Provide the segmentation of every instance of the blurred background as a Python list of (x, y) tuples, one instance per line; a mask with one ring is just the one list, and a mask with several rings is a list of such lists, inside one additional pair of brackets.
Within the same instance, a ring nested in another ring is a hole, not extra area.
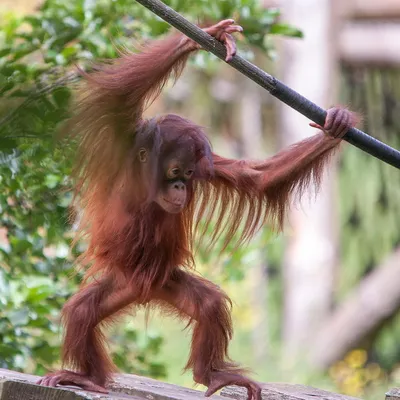
[[(200, 248), (196, 257), (199, 271), (222, 286), (233, 299), (235, 335), (231, 347), (231, 357), (252, 368), (256, 380), (306, 384), (367, 399), (383, 398), (386, 389), (400, 384), (400, 186), (400, 172), (346, 143), (326, 173), (320, 194), (307, 196), (292, 208), (284, 234), (275, 235), (266, 226), (249, 245), (221, 258)], [(126, 46), (167, 33), (169, 26), (132, 0), (1, 0), (0, 11), (0, 367), (37, 374), (59, 366), (59, 347), (61, 342), (60, 309), (67, 298), (77, 289), (79, 277), (70, 277), (75, 253), (68, 251), (74, 228), (68, 223), (70, 151), (53, 140), (58, 124), (67, 117), (76, 77), (73, 65), (116, 56), (115, 46)], [(400, 148), (400, 8), (399, 0), (167, 0), (168, 4), (193, 22), (234, 17), (244, 28), (244, 35), (238, 37), (239, 53), (324, 108), (337, 104), (347, 105), (364, 117), (360, 128), (394, 147)], [(148, 114), (176, 112), (206, 127), (216, 151), (225, 156), (256, 158), (268, 157), (282, 148), (315, 133), (304, 118), (215, 57), (203, 52), (192, 58), (182, 78), (153, 105)], [(138, 310), (109, 332), (112, 353), (119, 367), (125, 372), (149, 376), (192, 388), (192, 375), (181, 373), (188, 354), (190, 336), (180, 321), (153, 315), (147, 328), (143, 312)]]

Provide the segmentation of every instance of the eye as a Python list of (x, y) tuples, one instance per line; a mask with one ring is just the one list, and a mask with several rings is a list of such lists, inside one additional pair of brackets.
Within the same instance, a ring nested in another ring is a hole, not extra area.
[(187, 178), (191, 178), (191, 175), (192, 177), (194, 171), (190, 169), (191, 170), (187, 170), (185, 173), (185, 177)]
[(173, 179), (177, 177), (178, 176), (180, 171), (179, 172), (179, 168), (174, 168), (169, 170), (168, 169), (167, 176), (169, 179)]

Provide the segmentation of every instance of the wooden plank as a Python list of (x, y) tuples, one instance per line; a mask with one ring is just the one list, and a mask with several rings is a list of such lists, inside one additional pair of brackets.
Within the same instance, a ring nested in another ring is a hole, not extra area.
[(400, 388), (394, 388), (392, 389), (386, 393), (386, 400), (400, 400)]
[[(153, 400), (204, 400), (204, 392), (183, 387), (159, 381), (154, 379), (128, 374), (117, 374), (114, 378), (114, 383), (110, 384), (109, 387), (114, 393), (123, 393)], [(213, 396), (213, 400), (225, 400), (218, 396)]]
[[(178, 386), (139, 376), (124, 374), (115, 374), (115, 382), (109, 387), (111, 391), (107, 394), (88, 392), (75, 388), (58, 387), (54, 388), (44, 387), (34, 384), (39, 377), (7, 370), (0, 368), (0, 400), (130, 400), (204, 400), (204, 393), (200, 391)], [(331, 400), (360, 400), (353, 397), (346, 396), (306, 386), (281, 383), (262, 384), (262, 400), (314, 400), (318, 399)], [(241, 400), (247, 399), (247, 390), (232, 386), (223, 389), (220, 395), (212, 395), (211, 400), (226, 400), (226, 398)], [(387, 400), (400, 400), (400, 389), (394, 389), (387, 393)]]
[[(151, 400), (204, 400), (204, 393), (200, 391), (162, 382), (149, 378), (125, 374), (116, 374), (113, 383), (109, 385), (110, 393), (104, 394), (84, 391), (78, 388), (68, 387), (61, 387), (53, 388), (40, 386), (35, 384), (40, 377), (37, 376), (1, 369), (0, 370), (0, 400), (20, 400), (24, 399), (35, 400), (136, 400), (146, 399)], [(224, 400), (219, 396), (213, 396), (213, 400)]]
[(338, 49), (341, 59), (347, 62), (354, 64), (399, 65), (400, 65), (400, 23), (384, 23), (362, 22), (352, 22), (344, 25), (338, 33), (339, 37)]
[(10, 381), (0, 381), (0, 400), (20, 400), (24, 399), (37, 400), (71, 400), (108, 399), (109, 397), (91, 395), (87, 393), (83, 393), (81, 394), (72, 390), (55, 388), (40, 386), (24, 382)]
[[(315, 400), (319, 399), (328, 400), (361, 400), (356, 398), (334, 393), (329, 392), (311, 387), (297, 384), (274, 383), (262, 384), (262, 400)], [(245, 389), (231, 386), (222, 390), (221, 395), (236, 400), (247, 400), (247, 392)]]

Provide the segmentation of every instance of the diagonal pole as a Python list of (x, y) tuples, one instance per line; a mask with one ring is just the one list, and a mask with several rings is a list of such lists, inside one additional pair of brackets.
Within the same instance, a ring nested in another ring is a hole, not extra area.
[[(268, 91), (272, 95), (288, 105), (319, 125), (323, 125), (326, 117), (326, 111), (315, 104), (281, 82), (277, 79), (236, 54), (229, 62), (228, 64)], [(158, 16), (193, 40), (200, 44), (203, 48), (212, 53), (220, 59), (225, 60), (226, 52), (225, 47), (218, 41), (159, 0), (135, 0)], [(345, 140), (355, 146), (369, 154), (399, 169), (400, 169), (400, 152), (378, 140), (355, 128), (351, 128), (344, 137)]]

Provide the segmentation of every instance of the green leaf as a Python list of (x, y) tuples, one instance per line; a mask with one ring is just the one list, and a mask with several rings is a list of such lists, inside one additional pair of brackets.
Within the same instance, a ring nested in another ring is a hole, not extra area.
[(0, 50), (0, 57), (3, 57), (9, 55), (12, 49), (11, 47), (5, 47), (1, 49)]
[(23, 326), (27, 324), (29, 320), (29, 310), (25, 308), (21, 308), (23, 309), (12, 311), (6, 314), (6, 316), (10, 322), (14, 327), (17, 326)]
[(0, 151), (4, 152), (14, 149), (17, 145), (17, 141), (15, 140), (17, 139), (0, 137)]
[(270, 34), (282, 35), (287, 36), (294, 37), (303, 38), (303, 33), (298, 29), (294, 27), (287, 24), (279, 23), (272, 25), (270, 29)]
[(59, 108), (67, 108), (68, 105), (71, 97), (71, 92), (69, 88), (65, 87), (60, 87), (55, 90), (52, 94), (54, 100)]

